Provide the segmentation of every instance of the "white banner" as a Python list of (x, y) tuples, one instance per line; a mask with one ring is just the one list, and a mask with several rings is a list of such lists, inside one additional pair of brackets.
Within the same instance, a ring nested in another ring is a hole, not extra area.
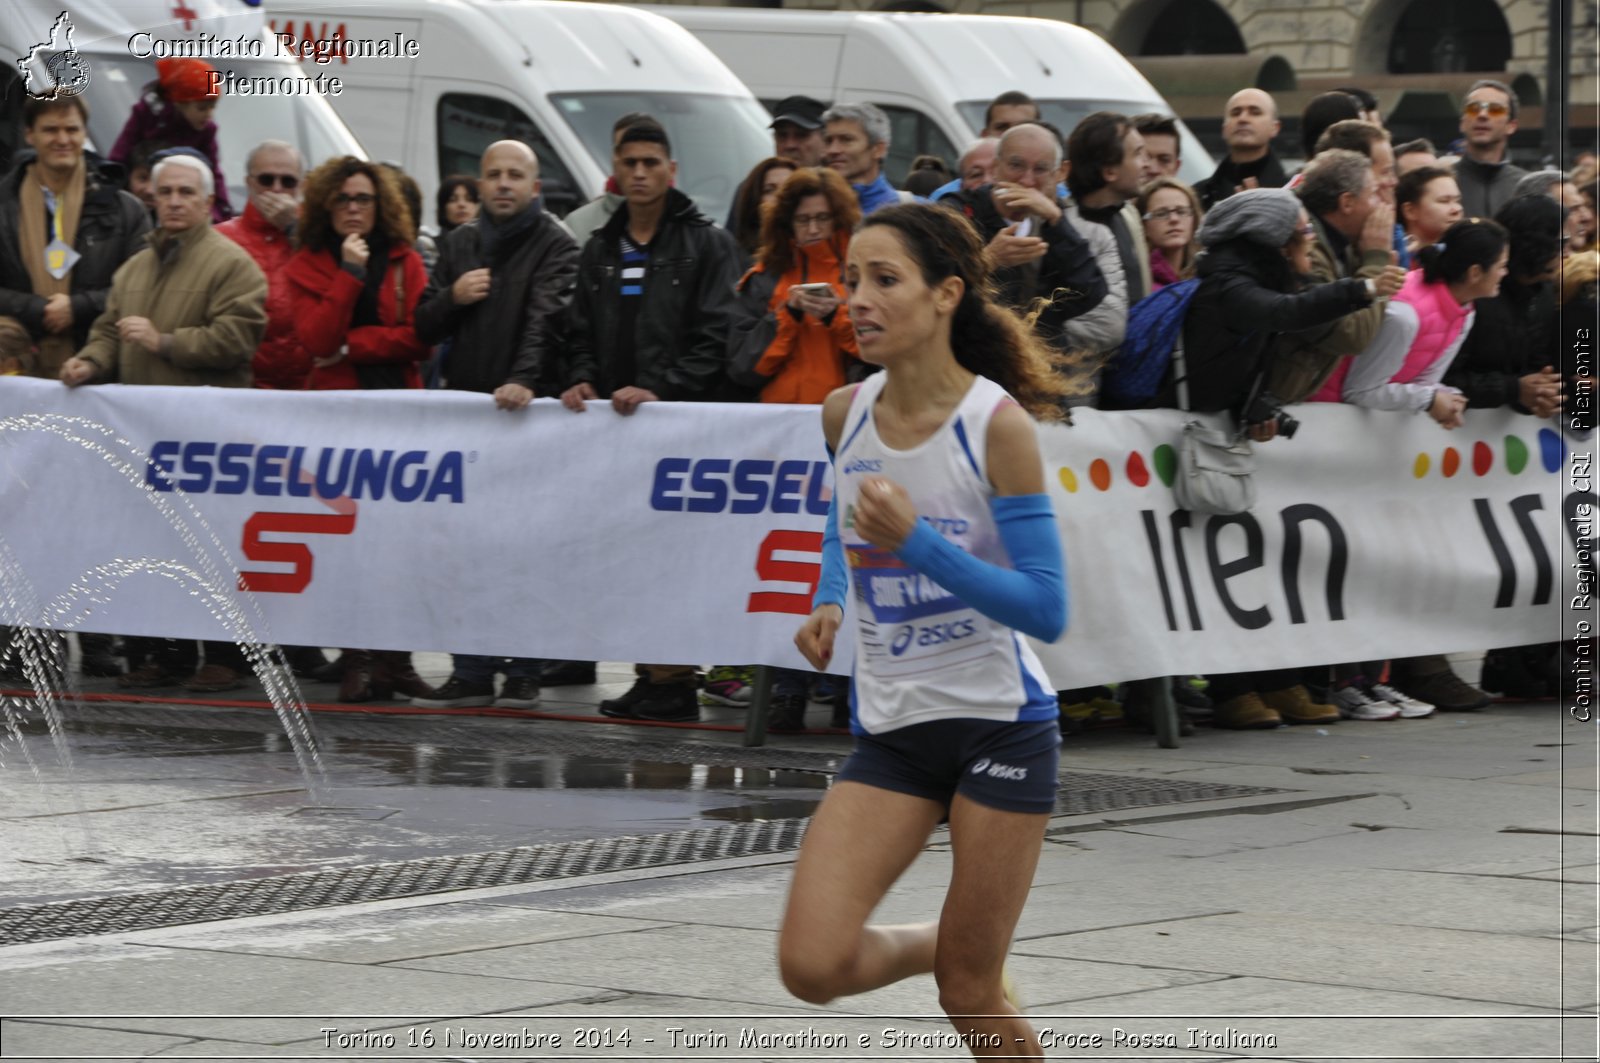
[[(576, 416), (545, 400), (518, 414), (496, 411), (487, 396), (446, 392), (286, 392), (105, 386), (76, 389), (11, 377), (0, 384), (0, 622), (135, 634), (584, 659), (803, 666), (790, 641), (815, 583), (831, 476), (814, 407), (655, 404), (623, 419), (601, 403)], [(1182, 414), (1078, 412), (1076, 426), (1040, 429), (1051, 491), (1068, 557), (1070, 631), (1040, 654), (1058, 687), (1160, 675), (1311, 664), (1558, 640), (1565, 560), (1593, 489), (1577, 477), (1553, 423), (1504, 411), (1469, 411), (1467, 428), (1446, 433), (1428, 418), (1331, 406), (1296, 407), (1300, 434), (1259, 447), (1259, 504), (1244, 517), (1195, 517), (1175, 508), (1167, 482)]]

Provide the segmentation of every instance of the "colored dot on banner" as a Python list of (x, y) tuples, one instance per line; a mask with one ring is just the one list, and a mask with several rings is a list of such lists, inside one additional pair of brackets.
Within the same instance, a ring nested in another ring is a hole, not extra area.
[(1425, 477), (1428, 473), (1431, 464), (1430, 459), (1428, 454), (1424, 452), (1418, 454), (1415, 460), (1413, 470), (1414, 477), (1420, 479)]
[(1564, 447), (1560, 436), (1550, 428), (1542, 428), (1538, 432), (1542, 463), (1547, 472), (1554, 473), (1559, 471), (1562, 463)]
[(1142, 455), (1136, 451), (1130, 453), (1127, 463), (1126, 474), (1129, 481), (1138, 487), (1145, 487), (1149, 482), (1150, 476)]
[(1526, 466), (1529, 456), (1528, 447), (1518, 436), (1507, 436), (1505, 440), (1506, 467), (1514, 475), (1522, 472)]
[(1460, 467), (1460, 455), (1454, 447), (1447, 447), (1444, 452), (1441, 464), (1442, 475), (1447, 478), (1453, 477)]
[(1060, 481), (1065, 490), (1070, 493), (1075, 493), (1078, 489), (1078, 482), (1073, 470), (1069, 467), (1061, 467), (1059, 474)]
[(1168, 444), (1161, 444), (1153, 450), (1152, 460), (1156, 473), (1164, 485), (1170, 487), (1175, 478), (1177, 464), (1175, 448)]
[(1474, 443), (1473, 450), (1473, 471), (1478, 476), (1484, 476), (1493, 466), (1493, 453), (1488, 444), (1480, 440)]
[(1092, 462), (1089, 470), (1090, 480), (1099, 491), (1108, 491), (1111, 481), (1111, 473), (1109, 464), (1103, 459), (1096, 459)]

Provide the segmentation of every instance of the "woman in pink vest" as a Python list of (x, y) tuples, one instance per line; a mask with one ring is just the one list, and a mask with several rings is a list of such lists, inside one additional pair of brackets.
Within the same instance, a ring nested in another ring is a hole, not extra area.
[[(1364, 352), (1343, 360), (1329, 380), (1309, 401), (1341, 401), (1374, 409), (1427, 412), (1446, 430), (1462, 425), (1467, 399), (1457, 389), (1442, 385), (1442, 378), (1472, 327), (1475, 300), (1495, 297), (1507, 269), (1509, 244), (1506, 230), (1494, 222), (1475, 218), (1450, 225), (1438, 243), (1421, 246), (1416, 254), (1422, 268), (1413, 270), (1388, 305), (1378, 334)], [(1435, 708), (1469, 710), (1487, 703), (1488, 698), (1456, 677), (1442, 656), (1395, 660), (1391, 670), (1393, 686), (1384, 683), (1385, 661), (1373, 661), (1336, 665), (1329, 699), (1346, 719), (1372, 721), (1429, 716)]]
[(1417, 256), (1422, 268), (1413, 271), (1388, 306), (1378, 334), (1362, 353), (1345, 359), (1310, 401), (1343, 402), (1375, 409), (1426, 412), (1447, 429), (1462, 425), (1466, 398), (1440, 382), (1472, 326), (1474, 300), (1494, 297), (1507, 270), (1508, 246), (1506, 231), (1491, 220), (1469, 219), (1452, 224), (1438, 243), (1421, 247)]

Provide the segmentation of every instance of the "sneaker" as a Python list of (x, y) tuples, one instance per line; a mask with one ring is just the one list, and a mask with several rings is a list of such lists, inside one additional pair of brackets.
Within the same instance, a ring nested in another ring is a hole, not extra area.
[(536, 707), (540, 700), (540, 688), (538, 680), (531, 676), (511, 676), (506, 679), (498, 696), (491, 703), (496, 707), (504, 707), (530, 709)]
[(1387, 685), (1382, 683), (1372, 685), (1367, 692), (1370, 697), (1397, 707), (1401, 718), (1425, 718), (1435, 713), (1435, 706), (1407, 696)]
[(737, 708), (749, 708), (753, 695), (753, 688), (750, 681), (749, 669), (724, 666), (710, 668), (704, 687), (699, 696), (702, 705), (716, 705)]
[(1336, 707), (1341, 717), (1352, 720), (1373, 721), (1391, 720), (1400, 717), (1400, 709), (1388, 702), (1371, 697), (1359, 687), (1353, 684), (1331, 691), (1330, 695), (1332, 704)]
[(1267, 706), (1279, 714), (1284, 722), (1291, 724), (1326, 724), (1337, 723), (1340, 718), (1339, 709), (1332, 705), (1313, 701), (1310, 694), (1304, 686), (1298, 684), (1287, 689), (1260, 693), (1260, 700)]
[(238, 672), (232, 668), (216, 664), (206, 664), (200, 668), (182, 684), (186, 690), (196, 693), (215, 693), (239, 688), (244, 685)]
[(801, 692), (776, 692), (772, 694), (769, 705), (767, 727), (769, 731), (782, 733), (802, 731), (806, 729), (805, 717), (808, 706), (808, 696)]
[(412, 698), (411, 704), (418, 707), (431, 708), (484, 707), (495, 703), (495, 692), (493, 680), (468, 681), (452, 675), (444, 684), (435, 690), (432, 696)]
[(1256, 692), (1248, 692), (1236, 697), (1223, 700), (1215, 705), (1211, 722), (1214, 727), (1230, 729), (1253, 729), (1276, 728), (1284, 722), (1277, 712), (1267, 706)]
[(596, 667), (594, 662), (553, 660), (546, 661), (540, 672), (539, 683), (540, 687), (549, 687), (569, 685), (588, 685), (596, 683)]
[(598, 707), (600, 714), (611, 718), (634, 719), (634, 706), (649, 696), (651, 685), (646, 677), (640, 676), (624, 694), (616, 698), (602, 700)]
[(1467, 684), (1448, 669), (1434, 674), (1393, 681), (1392, 686), (1401, 693), (1425, 704), (1432, 704), (1440, 711), (1476, 711), (1490, 704), (1492, 699), (1482, 691)]
[(694, 683), (669, 683), (648, 685), (645, 696), (632, 705), (634, 719), (661, 722), (680, 722), (697, 721), (699, 717), (699, 703)]
[(1124, 717), (1123, 706), (1111, 696), (1107, 687), (1096, 688), (1105, 692), (1104, 696), (1094, 696), (1082, 701), (1059, 705), (1059, 721), (1063, 730), (1069, 733), (1076, 733), (1088, 727), (1121, 721)]

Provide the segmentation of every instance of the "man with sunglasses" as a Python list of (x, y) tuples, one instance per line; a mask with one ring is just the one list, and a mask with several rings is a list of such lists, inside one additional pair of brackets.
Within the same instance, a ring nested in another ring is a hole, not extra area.
[(300, 206), (304, 164), (295, 146), (279, 140), (266, 140), (254, 148), (246, 160), (248, 202), (242, 214), (215, 227), (217, 232), (232, 240), (249, 253), (268, 280), (266, 332), (251, 361), (256, 388), (302, 390), (313, 361), (297, 338), (288, 284), (282, 270), (293, 252), (292, 237)]
[(1498, 80), (1483, 79), (1474, 83), (1463, 106), (1460, 128), (1463, 138), (1462, 155), (1454, 169), (1460, 189), (1464, 216), (1491, 217), (1514, 197), (1516, 184), (1527, 172), (1509, 163), (1508, 141), (1518, 128), (1519, 99), (1511, 88)]

